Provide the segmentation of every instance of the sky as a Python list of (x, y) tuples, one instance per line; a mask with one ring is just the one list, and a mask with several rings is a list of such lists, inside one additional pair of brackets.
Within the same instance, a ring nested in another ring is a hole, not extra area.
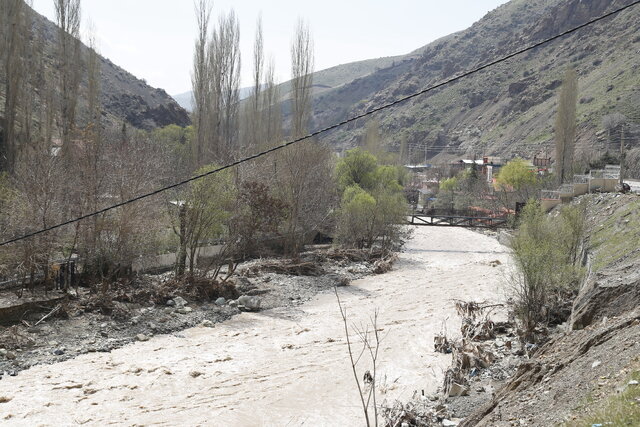
[[(252, 53), (256, 20), (262, 15), (265, 55), (274, 59), (278, 81), (287, 81), (290, 74), (290, 46), (298, 18), (308, 22), (314, 42), (316, 71), (349, 62), (380, 57), (406, 54), (439, 38), (468, 27), (507, 0), (328, 0), (316, 1), (294, 0), (214, 0), (212, 21), (217, 22), (218, 16), (233, 8), (240, 20), (242, 63), (242, 86), (251, 86)], [(165, 89), (171, 96), (190, 90), (192, 61), (196, 32), (194, 5), (193, 0), (82, 0), (83, 34), (88, 34), (88, 28), (93, 28), (99, 52), (137, 77), (145, 79), (151, 86)], [(33, 0), (34, 9), (55, 22), (54, 0)]]

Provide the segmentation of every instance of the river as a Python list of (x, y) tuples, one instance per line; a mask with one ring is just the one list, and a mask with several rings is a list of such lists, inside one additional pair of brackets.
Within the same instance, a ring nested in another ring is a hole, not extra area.
[[(200, 327), (132, 344), (109, 353), (91, 353), (58, 364), (35, 367), (0, 381), (0, 422), (4, 425), (203, 425), (226, 426), (342, 426), (363, 424), (359, 398), (349, 362), (343, 326), (335, 295), (326, 292), (295, 309), (279, 309), (241, 314), (212, 328)], [(338, 290), (351, 324), (364, 325), (375, 310), (379, 310), (378, 327), (383, 338), (378, 365), (379, 402), (409, 399), (416, 389), (435, 393), (451, 357), (433, 352), (433, 336), (445, 326), (452, 336), (459, 328), (453, 299), (499, 301), (504, 295), (503, 279), (509, 267), (509, 252), (493, 238), (462, 228), (436, 227), (416, 227), (414, 235), (392, 270), (386, 274), (366, 277)], [(496, 259), (502, 264), (497, 268), (489, 264)], [(360, 372), (367, 368), (363, 356)]]

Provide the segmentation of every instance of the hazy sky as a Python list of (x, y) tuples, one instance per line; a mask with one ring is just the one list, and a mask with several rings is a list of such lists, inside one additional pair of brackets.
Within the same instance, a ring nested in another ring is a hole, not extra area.
[[(436, 39), (467, 27), (507, 0), (323, 0), (315, 1), (293, 0), (214, 0), (214, 22), (219, 13), (234, 9), (240, 20), (242, 60), (242, 86), (251, 85), (251, 56), (256, 18), (262, 13), (265, 53), (274, 57), (277, 75), (280, 81), (288, 80), (290, 69), (290, 45), (296, 22), (299, 17), (309, 22), (315, 45), (315, 69), (319, 70), (340, 64), (359, 60), (407, 53)], [(193, 0), (82, 0), (83, 28), (90, 21), (95, 29), (99, 52), (136, 76), (147, 80), (152, 86), (162, 88), (172, 95), (190, 90), (190, 75), (193, 47), (196, 34)], [(54, 21), (53, 0), (34, 0), (34, 9)]]

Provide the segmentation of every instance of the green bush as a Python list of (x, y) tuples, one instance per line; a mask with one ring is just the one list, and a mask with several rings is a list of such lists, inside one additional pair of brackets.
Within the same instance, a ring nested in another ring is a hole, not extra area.
[(349, 151), (336, 167), (337, 178), (342, 194), (341, 204), (338, 213), (337, 239), (342, 245), (359, 248), (370, 248), (376, 245), (386, 250), (396, 249), (403, 244), (407, 234), (403, 225), (406, 221), (406, 216), (408, 208), (401, 183), (404, 178), (402, 170), (398, 166), (379, 165), (377, 159), (371, 154), (360, 149), (355, 149)]
[(555, 219), (545, 214), (537, 201), (530, 201), (522, 211), (518, 230), (512, 243), (513, 255), (516, 267), (512, 280), (514, 295), (514, 311), (522, 326), (527, 338), (531, 340), (533, 332), (537, 326), (564, 321), (570, 312), (566, 308), (567, 295), (573, 295), (577, 290), (582, 274), (582, 269), (578, 262), (584, 231), (584, 209), (580, 206), (572, 206), (564, 207)]

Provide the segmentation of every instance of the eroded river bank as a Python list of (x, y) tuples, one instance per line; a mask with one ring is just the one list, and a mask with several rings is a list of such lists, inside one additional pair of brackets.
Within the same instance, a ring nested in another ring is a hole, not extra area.
[[(34, 366), (15, 377), (5, 377), (0, 384), (0, 419), (8, 425), (94, 425), (119, 424), (259, 426), (308, 425), (353, 425), (361, 421), (359, 400), (350, 368), (342, 322), (334, 294), (324, 292), (302, 305), (241, 314), (212, 327), (196, 327), (175, 335), (157, 336), (145, 342), (137, 342), (108, 353), (90, 353), (58, 364)], [(460, 328), (452, 299), (500, 301), (504, 293), (502, 278), (509, 265), (508, 251), (493, 238), (464, 229), (426, 227), (418, 228), (391, 272), (382, 275), (365, 277), (339, 289), (342, 302), (348, 309), (350, 323), (366, 322), (375, 309), (379, 310), (378, 326), (384, 335), (378, 367), (381, 400), (409, 399), (416, 389), (432, 394), (441, 383), (451, 356), (433, 352), (433, 338), (446, 323), (447, 330), (456, 331)]]

